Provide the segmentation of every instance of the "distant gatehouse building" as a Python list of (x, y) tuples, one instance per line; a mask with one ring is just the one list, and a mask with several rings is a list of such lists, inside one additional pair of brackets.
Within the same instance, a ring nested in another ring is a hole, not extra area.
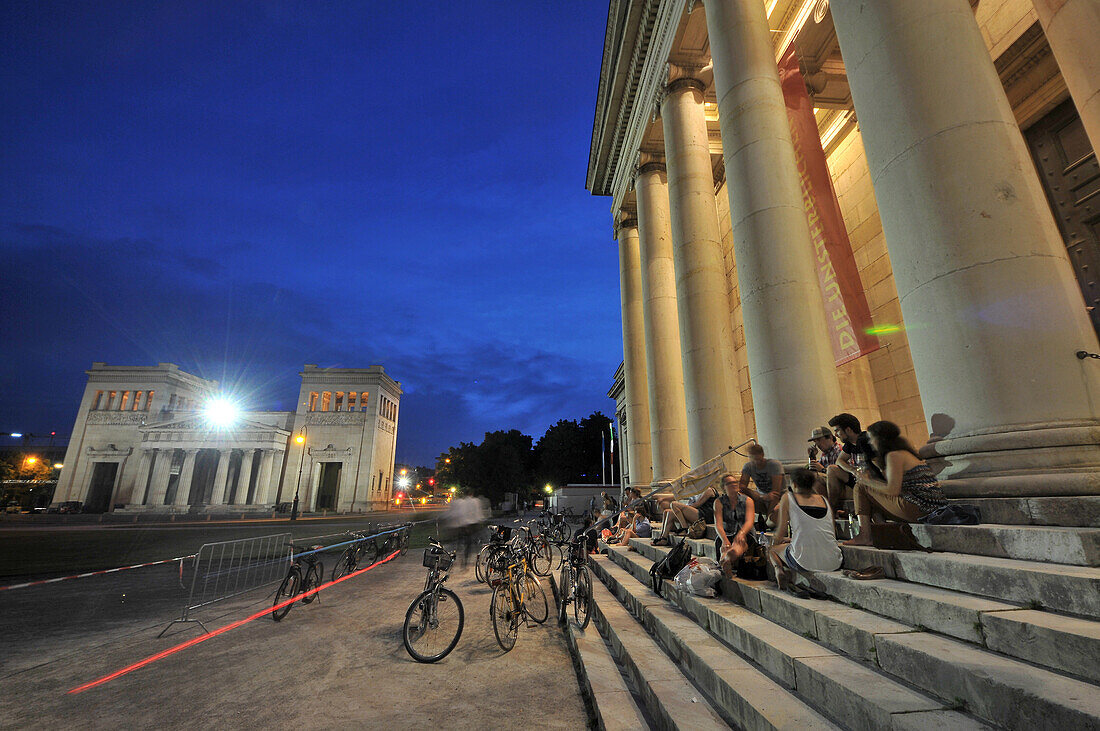
[(243, 411), (227, 425), (214, 424), (203, 409), (219, 392), (219, 384), (182, 371), (176, 364), (162, 363), (151, 367), (113, 366), (96, 362), (90, 371), (52, 504), (79, 500), (86, 512), (225, 512), (268, 511), (299, 496), (301, 511), (364, 511), (384, 508), (390, 501), (401, 388), (378, 364), (365, 369), (304, 366), (297, 406), (294, 412)]

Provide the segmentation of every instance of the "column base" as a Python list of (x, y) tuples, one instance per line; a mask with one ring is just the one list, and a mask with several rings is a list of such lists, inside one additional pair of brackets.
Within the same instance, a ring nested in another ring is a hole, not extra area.
[(931, 441), (920, 449), (921, 456), (927, 461), (942, 482), (944, 491), (951, 497), (995, 497), (1100, 495), (1100, 421), (1070, 423), (1042, 423), (1020, 424), (995, 432), (943, 438)]

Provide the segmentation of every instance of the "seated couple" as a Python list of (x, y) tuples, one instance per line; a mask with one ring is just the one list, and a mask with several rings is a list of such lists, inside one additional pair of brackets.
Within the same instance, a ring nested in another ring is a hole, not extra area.
[[(741, 493), (741, 481), (730, 472), (721, 476), (722, 489), (711, 486), (687, 501), (672, 501), (669, 508), (665, 513), (661, 534), (653, 540), (653, 545), (671, 545), (668, 536), (677, 524), (690, 528), (701, 521), (705, 524), (714, 522), (718, 537), (716, 541), (719, 561), (726, 576), (732, 576), (733, 568), (748, 548), (749, 541), (755, 541), (754, 525), (755, 511), (753, 499)], [(703, 533), (695, 533), (694, 537), (702, 537)]]

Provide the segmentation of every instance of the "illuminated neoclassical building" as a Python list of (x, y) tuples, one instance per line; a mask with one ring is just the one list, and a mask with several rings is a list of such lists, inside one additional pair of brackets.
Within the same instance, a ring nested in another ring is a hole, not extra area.
[(384, 507), (390, 499), (401, 388), (379, 365), (364, 369), (304, 367), (296, 412), (244, 411), (224, 427), (212, 423), (205, 412), (206, 403), (220, 391), (217, 382), (196, 377), (167, 362), (150, 368), (92, 364), (53, 502), (80, 501), (88, 512), (123, 510), (130, 512), (264, 511), (299, 494), (301, 510), (365, 511)]
[(1100, 362), (1077, 353), (1096, 353), (1100, 317), (1100, 181), (1095, 152), (1100, 140), (1100, 14), (1094, 0), (610, 0), (587, 176), (587, 189), (610, 200), (620, 257), (624, 359), (618, 395), (630, 483), (669, 478), (751, 436), (784, 462), (803, 462), (810, 431), (838, 412), (894, 421), (930, 458), (952, 495), (1003, 497), (1100, 496)]

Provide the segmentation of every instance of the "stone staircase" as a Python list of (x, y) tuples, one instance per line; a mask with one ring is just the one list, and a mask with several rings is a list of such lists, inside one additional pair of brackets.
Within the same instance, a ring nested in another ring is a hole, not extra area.
[[(603, 728), (921, 728), (1100, 729), (1100, 532), (1095, 520), (1080, 526), (1035, 525), (1033, 515), (1026, 522), (965, 526), (915, 526), (915, 534), (933, 553), (844, 547), (845, 567), (883, 566), (887, 579), (860, 582), (835, 573), (816, 574), (832, 599), (804, 599), (778, 590), (772, 582), (721, 581), (721, 597), (710, 599), (683, 593), (667, 582), (661, 598), (650, 589), (649, 567), (668, 550), (634, 538), (632, 552), (621, 546), (606, 547), (607, 555), (590, 556), (595, 600), (594, 622), (582, 633), (570, 622), (567, 630), (584, 687)], [(695, 554), (714, 556), (713, 527), (706, 538), (689, 542)], [(1083, 503), (1080, 514), (1096, 507), (1094, 498), (1075, 498)]]

